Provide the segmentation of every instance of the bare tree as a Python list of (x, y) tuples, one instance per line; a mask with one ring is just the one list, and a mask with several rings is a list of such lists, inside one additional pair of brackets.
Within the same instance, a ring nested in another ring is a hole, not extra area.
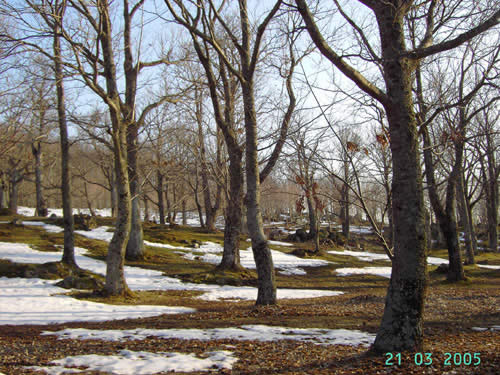
[[(392, 194), (394, 225), (394, 255), (391, 278), (383, 318), (373, 348), (379, 352), (410, 350), (421, 350), (423, 342), (423, 310), (426, 285), (426, 262), (425, 211), (423, 195), (416, 119), (412, 94), (412, 75), (419, 61), (427, 57), (456, 47), (499, 23), (500, 10), (492, 9), (485, 20), (469, 30), (460, 34), (444, 35), (445, 40), (433, 44), (434, 32), (441, 30), (435, 24), (439, 14), (438, 9), (443, 3), (434, 0), (426, 2), (394, 0), (390, 1), (360, 0), (373, 14), (380, 36), (380, 45), (376, 49), (361, 27), (335, 0), (336, 8), (351, 27), (361, 45), (365, 57), (384, 73), (385, 90), (378, 87), (361, 73), (342, 55), (330, 46), (323, 36), (305, 0), (296, 0), (297, 9), (301, 14), (312, 39), (322, 54), (338, 69), (364, 92), (381, 103), (387, 113), (393, 164)], [(412, 8), (418, 6), (422, 31), (417, 48), (409, 50), (406, 45), (405, 17)]]
[[(264, 233), (260, 205), (260, 183), (268, 175), (275, 164), (281, 151), (295, 104), (295, 99), (291, 85), (291, 78), (294, 66), (296, 62), (293, 56), (290, 57), (292, 63), (287, 75), (288, 79), (287, 86), (290, 99), (290, 104), (283, 119), (279, 139), (265, 168), (260, 173), (259, 166), (257, 142), (258, 138), (256, 105), (255, 100), (255, 74), (260, 55), (262, 51), (264, 34), (270, 22), (277, 14), (282, 2), (276, 1), (261, 23), (252, 28), (246, 0), (238, 0), (238, 20), (239, 24), (237, 28), (230, 27), (224, 18), (222, 12), (222, 6), (216, 6), (214, 2), (209, 0), (207, 4), (164, 0), (167, 6), (177, 22), (187, 28), (193, 39), (198, 38), (216, 51), (220, 60), (229, 71), (238, 79), (242, 92), (244, 112), (245, 136), (246, 177), (247, 191), (246, 199), (247, 217), (247, 225), (252, 244), (252, 248), (257, 268), (258, 278), (258, 289), (257, 304), (276, 304), (276, 289), (274, 268), (270, 250)], [(215, 23), (219, 26), (238, 54), (238, 60), (234, 62), (230, 60), (221, 45), (214, 27)], [(195, 12), (191, 15), (186, 5), (194, 5)], [(218, 125), (223, 123), (219, 120)], [(196, 40), (194, 44), (196, 49)]]

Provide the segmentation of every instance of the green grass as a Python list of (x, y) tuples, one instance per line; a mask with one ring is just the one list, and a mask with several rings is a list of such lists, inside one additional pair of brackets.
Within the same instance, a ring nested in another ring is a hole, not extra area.
[[(374, 266), (389, 267), (391, 262), (381, 260), (366, 262), (351, 256), (324, 253), (310, 257), (327, 260), (333, 263), (320, 267), (302, 267), (307, 271), (307, 275), (296, 275), (286, 276), (276, 272), (276, 279), (278, 288), (307, 288), (352, 291), (370, 290), (379, 293), (385, 292), (389, 279), (370, 275), (336, 276), (335, 269), (343, 267), (370, 267)], [(255, 270), (246, 270), (239, 272), (222, 272), (213, 265), (197, 260), (188, 260), (174, 250), (163, 248), (147, 246), (144, 260), (125, 263), (128, 265), (137, 266), (160, 271), (167, 276), (179, 278), (186, 282), (235, 285), (256, 285), (257, 276)], [(173, 228), (148, 223), (144, 225), (144, 236), (147, 241), (165, 243), (175, 246), (187, 246), (193, 241), (223, 243), (223, 232), (208, 233), (196, 228), (177, 226)], [(63, 244), (63, 233), (49, 233), (42, 229), (34, 226), (23, 226), (8, 224), (0, 224), (0, 241), (26, 243), (40, 251), (60, 251)], [(468, 280), (454, 284), (460, 288), (475, 286), (490, 288), (497, 287), (499, 276), (498, 270), (483, 269), (476, 266), (464, 266)], [(75, 235), (75, 246), (86, 248), (90, 256), (104, 261), (108, 246), (106, 242)], [(0, 260), (0, 276), (23, 276), (33, 265), (17, 265), (11, 262)], [(437, 266), (428, 266), (430, 287), (445, 288), (449, 286), (445, 275), (434, 272)], [(476, 256), (477, 263), (500, 264), (500, 254), (483, 252)], [(365, 244), (366, 251), (383, 253), (381, 247), (377, 247), (370, 236), (364, 237), (357, 236), (357, 240)], [(275, 250), (290, 253), (297, 247), (306, 248), (311, 245), (300, 243), (293, 247), (274, 245), (270, 246)], [(430, 255), (447, 259), (447, 251), (443, 249), (430, 251)], [(111, 218), (98, 218), (98, 225), (110, 225)], [(242, 235), (241, 247), (245, 249), (250, 245)], [(196, 250), (186, 247), (186, 250), (196, 254)]]

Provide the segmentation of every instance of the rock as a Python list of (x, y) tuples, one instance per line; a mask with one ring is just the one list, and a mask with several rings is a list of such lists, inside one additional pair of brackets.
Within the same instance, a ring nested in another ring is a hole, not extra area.
[(89, 231), (92, 229), (97, 228), (97, 222), (95, 218), (89, 215), (81, 214), (77, 214), (73, 216), (74, 218), (74, 225), (76, 230), (82, 230)]
[(297, 228), (295, 235), (298, 241), (303, 242), (307, 241), (308, 239), (308, 235), (306, 231), (304, 229), (300, 228), (298, 230)]
[(57, 217), (58, 216), (54, 213), (53, 213), (48, 217), (51, 219), (56, 219)]
[(441, 263), (437, 268), (435, 271), (437, 273), (446, 274), (448, 273), (449, 265), (445, 263)]
[(16, 226), (22, 226), (22, 222), (21, 219), (17, 218), (15, 218), (9, 223)]
[(201, 242), (197, 240), (192, 240), (190, 246), (192, 248), (200, 248), (201, 244)]
[(65, 278), (61, 281), (55, 284), (56, 286), (61, 287), (67, 289), (94, 290), (99, 290), (104, 288), (104, 283), (101, 281), (91, 276), (85, 275), (82, 276), (78, 275), (72, 275)]

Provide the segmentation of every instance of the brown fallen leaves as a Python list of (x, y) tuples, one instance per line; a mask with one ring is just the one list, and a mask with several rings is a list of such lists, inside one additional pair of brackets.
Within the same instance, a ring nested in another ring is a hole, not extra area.
[[(42, 331), (74, 327), (101, 329), (128, 329), (136, 327), (159, 328), (203, 328), (226, 327), (248, 324), (265, 324), (295, 327), (344, 328), (376, 332), (383, 309), (384, 299), (382, 290), (357, 292), (351, 291), (341, 296), (304, 300), (281, 301), (279, 306), (255, 308), (250, 302), (232, 303), (200, 304), (198, 313), (174, 316), (168, 315), (152, 318), (101, 323), (76, 323), (47, 326), (0, 326), (0, 372), (11, 375), (36, 373), (23, 367), (47, 365), (50, 361), (74, 355), (91, 354), (112, 355), (123, 349), (138, 351), (195, 353), (199, 355), (207, 351), (231, 350), (239, 359), (231, 371), (214, 369), (213, 373), (253, 374), (497, 374), (500, 367), (500, 331), (473, 331), (472, 327), (489, 327), (500, 324), (500, 291), (493, 288), (489, 289), (459, 288), (450, 287), (429, 290), (426, 306), (425, 343), (425, 352), (431, 354), (432, 364), (427, 366), (415, 364), (415, 353), (402, 353), (401, 365), (385, 365), (388, 357), (371, 355), (367, 348), (337, 345), (324, 346), (290, 340), (269, 342), (225, 340), (207, 341), (150, 338), (117, 342), (67, 340), (59, 340), (52, 336), (40, 336)], [(480, 353), (481, 365), (445, 365), (446, 353)], [(83, 372), (90, 375), (97, 372)]]

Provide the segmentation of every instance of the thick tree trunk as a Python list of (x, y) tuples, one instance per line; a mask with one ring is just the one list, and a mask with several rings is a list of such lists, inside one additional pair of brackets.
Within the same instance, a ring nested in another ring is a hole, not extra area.
[(140, 200), (139, 177), (137, 171), (137, 156), (138, 128), (135, 124), (128, 126), (127, 139), (127, 154), (128, 166), (131, 203), (131, 228), (126, 250), (126, 260), (138, 260), (143, 259), (144, 255), (143, 230), (140, 209)]
[(2, 180), (0, 183), (0, 208), (5, 208), (5, 186)]
[[(458, 228), (456, 220), (456, 186), (461, 173), (461, 167), (463, 156), (463, 143), (456, 141), (455, 148), (455, 161), (448, 178), (446, 189), (446, 198), (444, 207), (440, 200), (437, 190), (437, 184), (435, 180), (435, 172), (430, 138), (427, 127), (422, 132), (424, 151), (425, 174), (427, 179), (429, 199), (445, 241), (448, 252), (449, 263), (447, 279), (450, 281), (457, 281), (465, 279), (458, 238)], [(417, 83), (419, 78), (417, 76)]]
[(412, 66), (399, 56), (400, 52), (405, 50), (403, 18), (404, 12), (395, 9), (392, 4), (379, 4), (375, 11), (381, 38), (383, 61), (388, 102), (385, 106), (389, 124), (393, 165), (392, 203), (394, 222), (394, 256), (390, 281), (382, 321), (373, 346), (376, 352), (388, 352), (409, 350), (420, 351), (423, 345), (423, 320), (424, 300), (427, 282), (426, 261), (425, 212), (419, 156), (419, 148), (416, 117), (413, 111), (412, 90)]
[(318, 225), (317, 224), (317, 218), (316, 211), (313, 200), (311, 195), (312, 193), (310, 190), (310, 192), (306, 194), (306, 199), (308, 208), (309, 226), (309, 237), (314, 240), (316, 236), (317, 232)]
[(19, 173), (16, 168), (16, 170), (12, 171), (12, 172), (9, 184), (9, 202), (8, 206), (10, 211), (14, 214), (16, 214), (18, 209), (19, 184), (21, 180), (19, 177)]
[(165, 184), (164, 199), (165, 197), (164, 201), (166, 204), (166, 221), (168, 224), (172, 224), (173, 223), (172, 218), (171, 204), (170, 200), (169, 191), (169, 184), (167, 183)]
[(123, 135), (118, 134), (114, 136), (115, 156), (115, 164), (117, 179), (118, 203), (116, 224), (114, 233), (108, 248), (108, 252), (106, 260), (107, 267), (106, 274), (105, 290), (108, 295), (123, 295), (129, 293), (124, 274), (124, 258), (129, 236), (131, 224), (131, 205), (127, 166), (126, 155), (126, 142)]
[(456, 142), (455, 147), (455, 162), (449, 177), (446, 196), (446, 216), (449, 220), (446, 220), (446, 231), (443, 227), (443, 233), (446, 239), (449, 256), (449, 266), (447, 279), (450, 281), (455, 281), (464, 280), (465, 276), (461, 256), (458, 231), (458, 226), (456, 220), (457, 185), (462, 174), (463, 150), (463, 142)]
[(186, 201), (187, 200), (183, 199), (182, 204), (182, 225), (185, 226), (187, 225), (187, 216)]
[[(258, 293), (256, 305), (265, 305), (276, 304), (277, 300), (276, 293), (276, 289), (275, 272), (271, 252), (269, 248), (267, 240), (264, 234), (262, 218), (260, 206), (260, 181), (258, 164), (257, 145), (257, 129), (254, 96), (253, 85), (251, 80), (242, 83), (242, 87), (245, 117), (246, 147), (246, 169), (247, 191), (247, 225), (252, 244), (252, 249), (256, 265), (258, 277)], [(243, 73), (246, 78), (248, 74)]]
[(111, 169), (111, 182), (110, 191), (111, 201), (112, 217), (116, 217), (117, 215), (117, 200), (116, 180), (115, 169), (113, 166)]
[(464, 187), (465, 183), (463, 174), (463, 170), (462, 173), (457, 184), (457, 195), (458, 205), (461, 217), (463, 221), (463, 225), (465, 245), (465, 264), (475, 264), (475, 254), (473, 246), (473, 239), (474, 231), (473, 226), (472, 219), (469, 215), (467, 204), (468, 205)]
[(487, 185), (486, 190), (488, 198), (486, 204), (487, 212), (488, 234), (488, 246), (491, 251), (498, 252), (500, 251), (498, 247), (498, 218), (499, 196), (499, 185), (495, 153), (494, 144), (491, 132), (487, 131), (486, 137), (487, 145), (487, 175), (488, 175), (486, 183)]
[[(69, 265), (76, 265), (74, 250), (74, 224), (72, 208), (70, 165), (70, 155), (69, 150), (70, 144), (68, 138), (65, 101), (61, 52), (59, 30), (59, 26), (56, 22), (54, 30), (53, 42), (55, 79), (57, 95), (57, 108), (61, 150), (61, 183), (64, 233), (64, 247), (63, 251), (62, 262)], [(64, 3), (58, 11), (59, 18), (61, 23), (65, 8)]]
[[(243, 180), (242, 151), (238, 148), (229, 150), (230, 165), (229, 166), (229, 198), (227, 204), (225, 219), (224, 244), (223, 256), (218, 268), (236, 270), (241, 269), (239, 249), (242, 217), (243, 195)], [(226, 144), (232, 144), (230, 141)]]

